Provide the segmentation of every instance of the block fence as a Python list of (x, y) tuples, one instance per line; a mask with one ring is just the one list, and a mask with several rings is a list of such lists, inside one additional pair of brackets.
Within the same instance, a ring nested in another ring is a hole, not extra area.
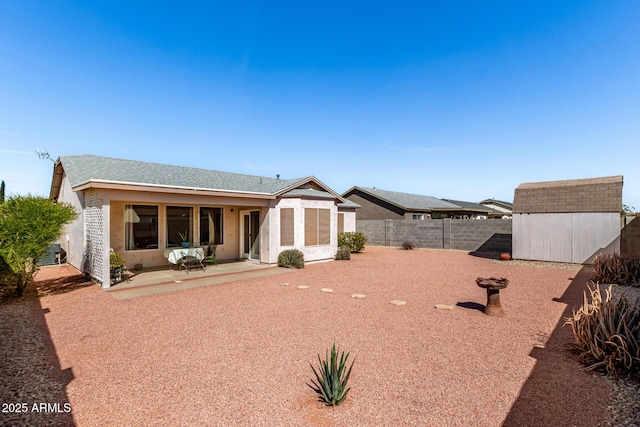
[(368, 244), (379, 246), (400, 246), (404, 240), (411, 240), (416, 243), (416, 247), (427, 248), (454, 249), (464, 250), (481, 253), (492, 253), (511, 252), (512, 244), (512, 219), (489, 219), (485, 220), (473, 219), (441, 219), (437, 220), (356, 220), (356, 231), (361, 232), (368, 237)]

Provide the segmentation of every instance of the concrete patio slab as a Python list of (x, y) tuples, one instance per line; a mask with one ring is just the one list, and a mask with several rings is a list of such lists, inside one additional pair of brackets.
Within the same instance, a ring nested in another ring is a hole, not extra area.
[(241, 261), (237, 262), (222, 263), (210, 266), (204, 270), (192, 270), (188, 273), (184, 271), (166, 269), (145, 271), (138, 273), (127, 282), (122, 282), (104, 290), (115, 298), (120, 300), (168, 292), (213, 285), (235, 281), (287, 273), (293, 270), (274, 266)]

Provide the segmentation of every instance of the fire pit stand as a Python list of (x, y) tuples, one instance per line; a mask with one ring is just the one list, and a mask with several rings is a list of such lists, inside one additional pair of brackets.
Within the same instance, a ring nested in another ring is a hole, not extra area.
[(500, 289), (506, 288), (509, 282), (507, 278), (501, 278), (499, 279), (494, 277), (486, 278), (478, 277), (476, 280), (477, 286), (487, 289), (487, 303), (484, 312), (485, 314), (493, 316), (502, 316), (504, 313), (500, 301), (499, 293)]

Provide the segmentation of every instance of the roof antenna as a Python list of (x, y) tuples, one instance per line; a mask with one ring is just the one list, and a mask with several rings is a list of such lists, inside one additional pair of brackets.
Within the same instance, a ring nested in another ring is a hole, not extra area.
[(40, 159), (47, 160), (45, 159), (51, 160), (55, 165), (55, 161), (51, 158), (49, 153), (47, 149), (43, 147), (37, 147), (37, 149), (35, 153)]

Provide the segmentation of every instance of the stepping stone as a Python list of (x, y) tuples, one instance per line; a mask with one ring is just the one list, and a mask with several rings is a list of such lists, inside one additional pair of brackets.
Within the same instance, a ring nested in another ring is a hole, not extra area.
[(406, 301), (398, 300), (393, 300), (389, 302), (390, 304), (399, 306), (406, 305)]
[(334, 292), (333, 289), (329, 288), (322, 288), (321, 291), (327, 293), (332, 293)]
[(436, 309), (441, 310), (453, 310), (454, 308), (454, 306), (450, 305), (440, 304), (436, 304), (435, 307)]
[(301, 289), (307, 289), (310, 287), (305, 285), (304, 285), (300, 285), (296, 288)]
[(351, 297), (354, 298), (362, 299), (366, 297), (365, 296), (364, 294), (359, 294), (355, 293), (357, 294), (352, 294)]

